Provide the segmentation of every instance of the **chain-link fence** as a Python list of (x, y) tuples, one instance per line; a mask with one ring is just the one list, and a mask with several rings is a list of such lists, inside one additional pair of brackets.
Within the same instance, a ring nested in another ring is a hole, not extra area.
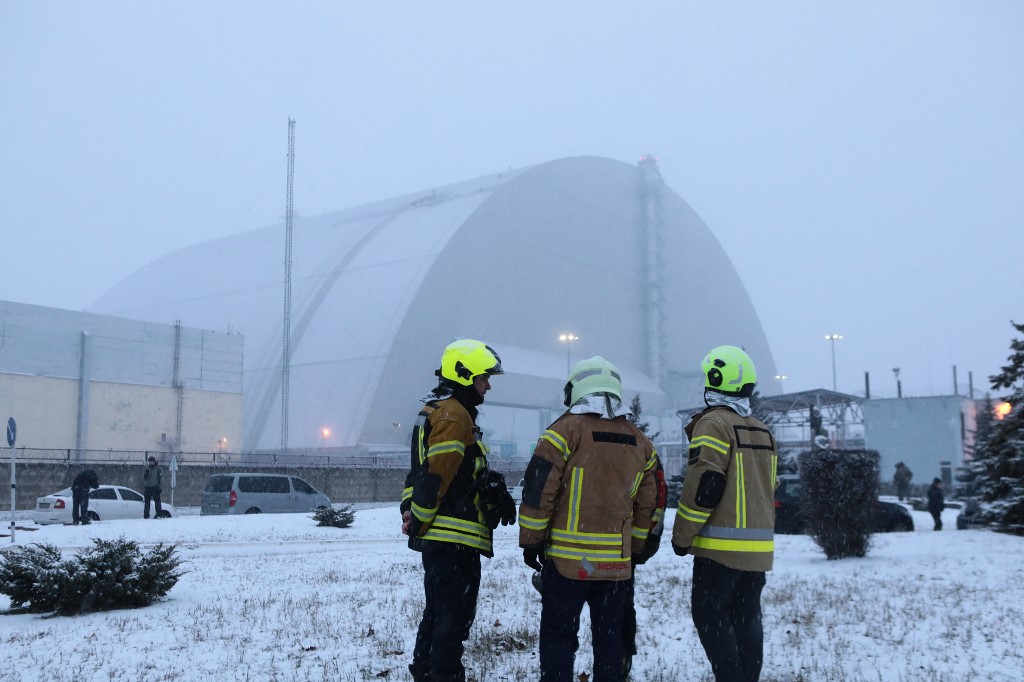
[(68, 449), (16, 448), (14, 453), (18, 463), (59, 464), (70, 465), (103, 464), (135, 464), (144, 463), (153, 455), (161, 465), (167, 466), (174, 460), (178, 466), (205, 466), (221, 468), (228, 466), (271, 467), (304, 467), (382, 469), (400, 469), (409, 467), (409, 455), (407, 450), (384, 450), (374, 451), (359, 448), (347, 449), (324, 449), (258, 453), (218, 452), (181, 452), (122, 450), (88, 450)]

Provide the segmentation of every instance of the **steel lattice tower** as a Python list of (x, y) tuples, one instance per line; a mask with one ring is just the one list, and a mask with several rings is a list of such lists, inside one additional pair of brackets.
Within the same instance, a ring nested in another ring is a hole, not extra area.
[(290, 362), (292, 252), (293, 230), (293, 185), (295, 152), (294, 139), (295, 119), (288, 118), (288, 149), (285, 227), (285, 237), (283, 327), (283, 341), (281, 391), (281, 446), (282, 452), (288, 448)]

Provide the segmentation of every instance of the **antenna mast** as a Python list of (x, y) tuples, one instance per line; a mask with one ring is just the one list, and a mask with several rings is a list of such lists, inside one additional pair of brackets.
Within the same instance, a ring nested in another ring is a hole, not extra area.
[(288, 118), (288, 149), (285, 230), (285, 260), (283, 320), (281, 399), (281, 451), (288, 449), (290, 361), (291, 299), (293, 220), (293, 186), (295, 151), (294, 140), (295, 119)]

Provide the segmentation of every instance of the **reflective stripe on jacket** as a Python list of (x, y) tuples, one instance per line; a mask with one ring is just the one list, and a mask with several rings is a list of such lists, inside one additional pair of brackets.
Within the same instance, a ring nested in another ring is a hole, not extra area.
[(401, 509), (411, 511), (413, 518), (410, 528), (409, 547), (421, 552), (429, 541), (461, 544), (476, 549), (486, 556), (492, 556), (492, 530), (486, 525), (478, 493), (469, 492), (477, 473), (487, 466), (486, 447), (478, 438), (479, 432), (469, 411), (454, 397), (427, 403), (420, 412), (412, 435), (410, 467), (402, 497)]
[[(675, 520), (672, 543), (679, 547), (690, 547), (690, 554), (709, 558), (729, 568), (750, 571), (767, 571), (772, 569), (774, 546), (774, 491), (777, 484), (777, 451), (773, 436), (763, 423), (752, 417), (743, 417), (727, 407), (714, 407), (696, 415), (686, 429), (690, 439), (689, 462)], [(724, 475), (724, 489), (710, 484), (719, 474)]]
[(519, 518), (521, 547), (545, 544), (545, 553), (563, 576), (572, 579), (617, 580), (628, 579), (631, 573), (630, 555), (641, 551), (650, 531), (656, 505), (657, 487), (653, 473), (656, 463), (656, 452), (650, 440), (624, 417), (604, 420), (595, 414), (566, 413), (552, 424), (540, 438), (527, 472)]

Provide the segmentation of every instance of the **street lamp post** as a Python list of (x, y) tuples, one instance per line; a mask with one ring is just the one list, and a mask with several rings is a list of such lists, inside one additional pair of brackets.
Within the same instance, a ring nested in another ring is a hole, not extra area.
[(580, 339), (580, 337), (570, 333), (568, 334), (562, 334), (558, 336), (559, 340), (566, 343), (567, 352), (566, 367), (566, 375), (567, 377), (571, 369), (570, 360), (571, 341), (572, 342)]
[(831, 346), (832, 366), (833, 392), (837, 391), (836, 371), (835, 350), (835, 342), (842, 339), (844, 336), (837, 334), (829, 334), (824, 336), (824, 339), (830, 342)]
[(780, 394), (784, 394), (784, 386), (783, 381), (787, 379), (788, 375), (778, 374), (774, 378), (779, 381), (780, 389)]
[(330, 429), (325, 427), (321, 430), (321, 434), (323, 439), (323, 447), (326, 448), (327, 446), (327, 440), (330, 434)]

